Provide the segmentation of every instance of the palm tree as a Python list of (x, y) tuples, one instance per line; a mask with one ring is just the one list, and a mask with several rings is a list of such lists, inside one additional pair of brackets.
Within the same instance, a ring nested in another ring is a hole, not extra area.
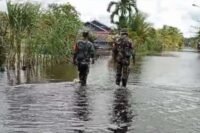
[[(138, 11), (136, 3), (136, 0), (121, 0), (117, 2), (112, 1), (109, 3), (107, 11), (110, 12), (112, 7), (115, 6), (115, 8), (111, 14), (110, 19), (111, 17), (111, 23), (117, 24), (118, 26), (118, 28), (123, 28), (127, 27), (127, 22), (129, 19), (133, 14), (133, 10), (135, 10), (136, 14)], [(119, 20), (120, 21), (114, 21), (115, 16), (118, 16)]]
[(137, 14), (133, 15), (130, 19), (129, 24), (128, 26), (130, 34), (133, 38), (135, 40), (134, 38), (139, 38), (137, 39), (136, 39), (138, 44), (143, 44), (149, 35), (149, 33), (152, 27), (152, 24), (147, 22), (146, 21), (146, 15), (140, 12)]

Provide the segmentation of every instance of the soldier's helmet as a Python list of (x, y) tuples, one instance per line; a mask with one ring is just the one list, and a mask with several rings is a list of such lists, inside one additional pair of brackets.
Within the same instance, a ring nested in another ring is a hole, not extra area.
[(128, 30), (126, 29), (122, 29), (120, 32), (121, 35), (128, 35)]

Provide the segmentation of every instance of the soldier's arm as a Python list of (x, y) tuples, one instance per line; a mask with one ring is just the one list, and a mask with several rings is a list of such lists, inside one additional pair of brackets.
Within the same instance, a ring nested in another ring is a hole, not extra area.
[(92, 59), (92, 64), (94, 64), (94, 59), (96, 51), (93, 43), (91, 43), (90, 48), (90, 52), (89, 50), (90, 54), (90, 58)]
[(132, 56), (132, 60), (134, 64), (135, 62), (135, 47), (133, 42), (131, 41), (130, 40), (130, 44), (131, 52), (132, 52), (131, 54)]

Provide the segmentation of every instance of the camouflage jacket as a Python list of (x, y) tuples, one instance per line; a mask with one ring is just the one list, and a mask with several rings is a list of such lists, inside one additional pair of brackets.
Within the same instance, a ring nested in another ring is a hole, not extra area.
[(93, 44), (89, 41), (85, 40), (81, 40), (77, 42), (74, 46), (74, 56), (73, 60), (77, 62), (90, 62), (90, 58), (94, 58), (95, 50)]
[(113, 51), (114, 57), (116, 61), (120, 61), (125, 59), (129, 59), (128, 60), (132, 57), (134, 56), (134, 49), (132, 41), (128, 38), (126, 38), (120, 37), (119, 39), (115, 41), (113, 48)]

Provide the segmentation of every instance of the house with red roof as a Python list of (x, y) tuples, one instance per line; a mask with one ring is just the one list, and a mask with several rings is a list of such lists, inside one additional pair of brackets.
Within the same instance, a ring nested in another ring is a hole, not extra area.
[(96, 40), (94, 42), (95, 46), (99, 47), (97, 48), (102, 48), (102, 49), (106, 48), (110, 48), (111, 45), (109, 44), (112, 43), (111, 36), (112, 29), (104, 24), (96, 20), (94, 20), (90, 22), (86, 22), (84, 25), (86, 29), (87, 28), (96, 38)]

